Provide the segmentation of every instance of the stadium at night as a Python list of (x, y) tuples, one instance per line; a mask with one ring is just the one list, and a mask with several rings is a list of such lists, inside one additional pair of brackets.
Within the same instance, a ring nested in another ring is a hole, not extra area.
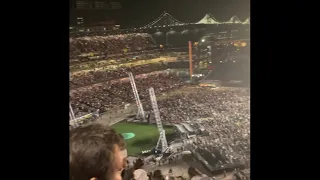
[[(134, 179), (140, 179), (135, 173), (142, 172), (148, 173), (148, 179), (157, 179), (159, 169), (164, 179), (171, 178), (189, 179), (193, 180), (197, 176), (219, 179), (250, 179), (250, 24), (250, 16), (241, 19), (233, 14), (229, 14), (229, 20), (220, 20), (209, 13), (203, 13), (202, 17), (193, 22), (180, 20), (166, 11), (160, 14), (154, 14), (152, 20), (148, 23), (144, 23), (131, 28), (122, 28), (120, 19), (107, 23), (101, 23), (106, 17), (97, 11), (95, 17), (81, 14), (90, 10), (84, 9), (77, 10), (78, 1), (74, 1), (72, 20), (70, 27), (69, 57), (70, 69), (70, 132), (75, 131), (80, 128), (98, 124), (110, 126), (124, 137), (126, 162), (121, 177), (125, 180), (132, 169)], [(105, 1), (109, 8), (110, 14), (120, 17), (123, 6)], [(197, 173), (190, 175), (190, 168), (195, 168)]]

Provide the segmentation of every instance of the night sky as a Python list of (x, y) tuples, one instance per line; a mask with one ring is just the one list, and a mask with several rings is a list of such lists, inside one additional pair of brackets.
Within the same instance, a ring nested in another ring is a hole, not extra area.
[(250, 16), (250, 0), (120, 0), (122, 7), (121, 13), (121, 17), (117, 18), (122, 27), (139, 27), (149, 23), (160, 15), (164, 11), (166, 11), (174, 17), (182, 22), (196, 22), (200, 20), (206, 13), (211, 13), (217, 20), (222, 21), (226, 21), (230, 19), (233, 15), (237, 15), (240, 20), (243, 21)]

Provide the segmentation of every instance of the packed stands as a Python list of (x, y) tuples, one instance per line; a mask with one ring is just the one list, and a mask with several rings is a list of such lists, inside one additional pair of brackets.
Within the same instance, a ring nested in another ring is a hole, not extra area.
[[(105, 82), (93, 85), (75, 89), (70, 91), (70, 102), (74, 108), (74, 112), (76, 115), (80, 113), (89, 113), (94, 112), (98, 109), (102, 113), (111, 108), (116, 107), (123, 106), (128, 103), (133, 103), (134, 101), (133, 93), (128, 78)], [(156, 95), (183, 86), (183, 82), (178, 78), (174, 76), (170, 76), (162, 72), (158, 73), (154, 73), (144, 74), (136, 77), (135, 81), (141, 100), (148, 99), (149, 97), (148, 88), (154, 87)]]
[[(164, 123), (169, 124), (175, 124), (177, 129), (183, 133), (193, 133), (196, 131), (190, 124), (197, 124), (201, 127), (209, 132), (208, 136), (196, 136), (194, 141), (188, 146), (193, 147), (193, 152), (209, 169), (220, 168), (229, 164), (244, 164), (249, 168), (250, 152), (250, 98), (249, 89), (244, 89), (240, 88), (220, 90), (213, 90), (200, 88), (195, 91), (190, 93), (185, 93), (179, 92), (168, 98), (158, 100), (158, 104), (161, 118)], [(114, 70), (104, 69), (72, 74), (70, 81), (70, 101), (76, 116), (81, 116), (89, 113), (98, 112), (103, 113), (116, 107), (123, 107), (129, 103), (134, 103), (134, 99), (130, 83), (127, 77), (127, 72), (132, 72), (136, 75), (135, 80), (139, 95), (145, 106), (146, 111), (151, 111), (148, 88), (153, 87), (157, 96), (185, 86), (185, 83), (175, 76), (171, 76), (164, 72), (153, 72), (163, 70), (165, 66), (141, 65), (132, 67), (118, 67)], [(70, 38), (70, 54), (71, 62), (82, 60), (94, 60), (93, 56), (104, 59), (116, 58), (120, 57), (125, 58), (127, 54), (148, 50), (154, 48), (154, 43), (150, 35), (146, 34), (128, 34), (124, 35), (98, 36)], [(165, 179), (161, 171), (156, 171), (148, 174), (150, 179)]]
[(90, 36), (71, 38), (69, 40), (70, 51), (69, 55), (70, 57), (70, 61), (92, 56), (102, 56), (102, 58), (106, 58), (112, 55), (121, 54), (138, 51), (150, 50), (155, 48), (155, 43), (150, 35), (146, 33), (134, 33), (132, 34), (122, 34), (118, 35), (100, 36)]
[(112, 70), (108, 70), (103, 68), (99, 70), (92, 70), (81, 73), (72, 74), (71, 77), (70, 84), (70, 88), (72, 89), (81, 87), (112, 80), (115, 79), (123, 78), (124, 77), (128, 77), (127, 71), (128, 72), (133, 72), (136, 74), (142, 74), (166, 69), (167, 68), (163, 65), (159, 64), (145, 64), (147, 65), (142, 65), (130, 67), (119, 67), (116, 69)]
[(183, 123), (188, 126), (188, 124), (200, 124), (209, 132), (209, 136), (197, 136), (196, 139), (191, 144), (196, 151), (213, 167), (217, 166), (217, 161), (221, 165), (238, 163), (243, 164), (248, 164), (250, 159), (250, 103), (249, 88), (230, 88), (223, 90), (197, 89), (197, 91), (188, 94), (184, 93), (178, 94), (166, 99), (158, 101), (158, 104), (162, 121), (164, 122), (176, 124)]

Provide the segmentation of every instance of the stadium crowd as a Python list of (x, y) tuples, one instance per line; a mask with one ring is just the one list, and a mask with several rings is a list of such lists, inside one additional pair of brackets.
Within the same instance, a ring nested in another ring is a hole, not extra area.
[(73, 38), (69, 38), (69, 44), (70, 54), (69, 52), (70, 59), (76, 59), (80, 57), (79, 55), (82, 55), (90, 53), (93, 55), (102, 55), (106, 56), (116, 54), (122, 54), (128, 52), (140, 51), (145, 50), (153, 49), (155, 47), (155, 43), (150, 35), (146, 33), (134, 33), (132, 34), (122, 34), (118, 35), (100, 36), (89, 36)]
[(158, 101), (158, 104), (161, 118), (164, 123), (173, 124), (187, 122), (200, 129), (204, 129), (208, 132), (208, 136), (197, 136), (191, 145), (212, 167), (220, 167), (226, 164), (242, 164), (246, 167), (250, 167), (249, 160), (250, 162), (250, 100), (249, 89), (235, 88), (222, 90), (213, 90), (200, 88), (196, 91), (188, 94), (184, 93), (178, 94), (166, 99)]
[[(205, 157), (206, 161), (213, 166), (220, 166), (225, 164), (242, 163), (249, 167), (250, 153), (250, 94), (248, 89), (243, 89), (239, 88), (235, 89), (217, 90), (213, 91), (208, 89), (199, 88), (197, 91), (189, 93), (180, 93), (166, 99), (159, 100), (158, 104), (162, 121), (168, 124), (175, 124), (186, 122), (198, 127), (203, 127), (208, 132), (208, 136), (197, 136), (195, 140), (190, 144), (198, 153)], [(167, 74), (163, 72), (153, 72), (153, 71), (165, 69), (163, 66), (159, 66), (143, 65), (144, 66), (124, 67), (112, 71), (104, 69), (100, 70), (92, 70), (88, 72), (71, 75), (70, 82), (70, 101), (76, 117), (89, 113), (96, 112), (103, 113), (114, 107), (124, 106), (129, 103), (134, 103), (134, 98), (131, 86), (126, 73), (130, 71), (136, 74), (141, 74), (134, 77), (139, 94), (141, 100), (146, 102), (146, 112), (151, 110), (148, 88), (153, 87), (157, 96), (185, 85), (179, 78)], [(70, 38), (70, 59), (80, 59), (83, 54), (88, 53), (92, 56), (111, 57), (115, 54), (121, 54), (152, 49), (155, 46), (151, 36), (147, 34), (125, 34), (127, 35), (98, 36)], [(149, 172), (147, 179), (164, 180), (165, 178), (161, 171), (156, 171), (151, 174)], [(143, 175), (146, 179), (145, 172), (136, 170), (141, 169), (142, 165), (132, 170), (132, 177), (128, 179), (139, 179), (138, 175)], [(201, 175), (196, 173), (189, 174), (191, 180), (197, 180), (202, 178), (194, 178)], [(247, 169), (243, 179), (250, 179)]]
[[(122, 173), (123, 180), (133, 180), (131, 179), (140, 180), (190, 180), (212, 180), (216, 178), (212, 177), (209, 177), (205, 174), (201, 173), (200, 171), (193, 167), (189, 167), (187, 172), (187, 176), (183, 176), (182, 174), (176, 174), (171, 167), (168, 171), (164, 172), (163, 171), (158, 169), (152, 172), (148, 172), (144, 170), (144, 164), (146, 163), (145, 160), (139, 158), (135, 161), (134, 161), (132, 166), (128, 165), (124, 171)], [(234, 177), (240, 174), (236, 171), (233, 172), (234, 176)], [(234, 178), (232, 177), (230, 178), (230, 176), (228, 177), (231, 179), (225, 179), (226, 180), (230, 180)]]
[[(242, 163), (249, 167), (250, 151), (250, 124), (250, 110), (249, 106), (250, 102), (249, 89), (236, 88), (213, 91), (205, 88), (199, 88), (196, 92), (176, 94), (169, 98), (158, 101), (161, 118), (164, 123), (174, 124), (193, 121), (193, 126), (204, 127), (207, 132), (209, 132), (209, 136), (198, 136), (193, 143), (194, 148), (213, 166), (220, 166), (224, 164)], [(73, 105), (76, 116), (83, 115), (89, 112), (94, 112), (98, 110), (102, 113), (116, 106), (123, 106), (128, 103), (133, 103), (134, 99), (130, 83), (127, 78), (123, 78), (85, 87), (75, 89), (71, 91), (71, 104)], [(146, 100), (146, 106), (145, 110), (151, 110), (148, 88), (153, 86), (157, 94), (167, 92), (173, 89), (183, 86), (183, 82), (174, 76), (170, 76), (162, 72), (156, 72), (136, 76), (135, 79), (141, 101)]]
[(135, 74), (142, 74), (166, 69), (167, 68), (163, 65), (153, 64), (155, 65), (149, 64), (145, 64), (147, 65), (143, 65), (128, 67), (120, 67), (116, 69), (112, 70), (104, 69), (104, 68), (97, 70), (91, 70), (86, 72), (73, 74), (71, 75), (70, 84), (70, 89), (78, 88), (84, 86), (86, 86), (94, 84), (111, 80), (125, 77), (129, 77), (128, 76), (127, 72), (132, 72)]
[[(130, 83), (128, 78), (123, 78), (93, 85), (75, 89), (70, 91), (70, 101), (76, 116), (87, 113), (96, 112), (99, 108), (99, 112), (102, 113), (106, 111), (111, 108), (118, 106), (123, 106), (126, 104), (134, 102), (134, 97)], [(139, 94), (141, 100), (148, 99), (149, 95), (148, 88), (154, 87), (156, 95), (158, 94), (172, 90), (179, 87), (183, 86), (183, 82), (178, 78), (174, 76), (170, 76), (163, 72), (155, 72), (151, 73), (139, 75), (135, 77), (135, 81)]]

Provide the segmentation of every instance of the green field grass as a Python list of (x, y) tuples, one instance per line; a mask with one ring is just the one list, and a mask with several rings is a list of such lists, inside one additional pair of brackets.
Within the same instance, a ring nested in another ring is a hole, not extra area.
[[(112, 126), (117, 132), (122, 133), (128, 133), (130, 132), (135, 134), (135, 137), (126, 141), (127, 148), (129, 156), (130, 155), (135, 155), (141, 153), (142, 150), (147, 150), (155, 147), (159, 137), (159, 133), (156, 125), (154, 124), (151, 125), (147, 124), (130, 123), (126, 122), (122, 122), (115, 124)], [(171, 136), (174, 132), (174, 128), (172, 127), (164, 127), (167, 136)]]

